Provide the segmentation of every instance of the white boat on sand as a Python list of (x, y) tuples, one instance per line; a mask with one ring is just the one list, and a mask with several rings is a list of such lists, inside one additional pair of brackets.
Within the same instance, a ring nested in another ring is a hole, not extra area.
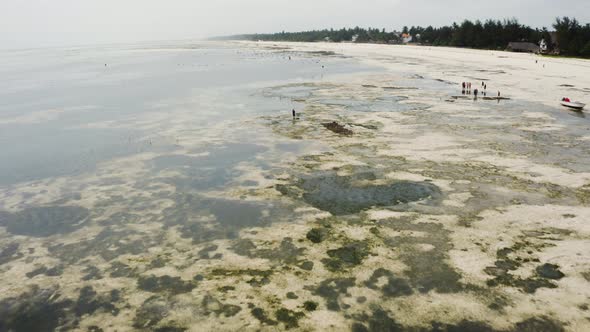
[(578, 102), (565, 101), (561, 101), (561, 105), (568, 108), (575, 110), (582, 110), (586, 105), (582, 103)]

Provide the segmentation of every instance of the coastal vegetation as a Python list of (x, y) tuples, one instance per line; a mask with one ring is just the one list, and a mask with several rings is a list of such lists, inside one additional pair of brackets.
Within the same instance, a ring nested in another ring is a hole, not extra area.
[(529, 42), (537, 44), (542, 40), (546, 40), (547, 52), (569, 56), (590, 57), (590, 24), (582, 24), (574, 18), (564, 17), (556, 19), (552, 26), (552, 30), (545, 28), (540, 29), (521, 24), (515, 19), (476, 21), (467, 20), (447, 26), (437, 27), (430, 26), (426, 27), (417, 26), (405, 27), (400, 31), (386, 31), (386, 29), (364, 28), (357, 27), (353, 28), (329, 29), (298, 32), (285, 32), (265, 34), (253, 34), (233, 36), (230, 39), (273, 41), (308, 42), (324, 41), (339, 42), (374, 43), (401, 43), (410, 40), (419, 44), (439, 46), (466, 47), (480, 49), (490, 49), (499, 50), (506, 49), (510, 42)]

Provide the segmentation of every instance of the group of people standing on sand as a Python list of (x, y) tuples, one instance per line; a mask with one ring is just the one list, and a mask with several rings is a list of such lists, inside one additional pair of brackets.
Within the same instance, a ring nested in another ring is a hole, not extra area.
[[(476, 100), (478, 96), (480, 92), (479, 88), (475, 88), (472, 92), (472, 83), (470, 82), (462, 82), (462, 94), (465, 95), (469, 95), (473, 94)], [(482, 91), (481, 91), (484, 97), (487, 96), (487, 85), (486, 83), (482, 81), (481, 86)], [(498, 97), (500, 97), (500, 91), (498, 91)]]

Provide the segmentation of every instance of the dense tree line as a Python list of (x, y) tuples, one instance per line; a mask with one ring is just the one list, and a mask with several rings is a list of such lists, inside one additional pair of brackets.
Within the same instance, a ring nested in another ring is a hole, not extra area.
[[(551, 52), (555, 47), (563, 55), (590, 57), (590, 24), (582, 25), (575, 19), (566, 17), (557, 19), (553, 26), (557, 38), (555, 45), (548, 29), (535, 29), (519, 23), (516, 19), (476, 21), (474, 22), (466, 20), (459, 24), (455, 23), (449, 26), (437, 27), (430, 26), (426, 27), (415, 26), (403, 28), (402, 33), (406, 33), (412, 36), (414, 41), (423, 44), (438, 46), (466, 47), (482, 49), (505, 49), (510, 42), (530, 42), (538, 44), (543, 38), (547, 43)], [(357, 27), (352, 29), (344, 28), (339, 30), (331, 29), (297, 32), (285, 32), (270, 34), (256, 34), (231, 37), (249, 40), (280, 41), (311, 42), (329, 40), (335, 42), (354, 41), (358, 43), (401, 43), (400, 33), (394, 32), (388, 32), (384, 29), (364, 28)]]
[(562, 54), (573, 56), (581, 56), (590, 58), (590, 23), (583, 26), (575, 19), (571, 19), (567, 17), (562, 18), (557, 18), (553, 26), (557, 34), (558, 46), (561, 53)]
[(310, 42), (323, 41), (328, 37), (330, 41), (337, 42), (341, 42), (352, 41), (354, 36), (357, 43), (373, 43), (398, 41), (399, 37), (395, 32), (386, 32), (385, 29), (376, 29), (370, 28), (366, 29), (358, 27), (352, 28), (345, 28), (338, 30), (332, 29), (318, 30), (299, 32), (285, 32), (269, 34), (257, 34), (234, 36), (229, 38), (234, 38), (250, 40), (277, 41)]

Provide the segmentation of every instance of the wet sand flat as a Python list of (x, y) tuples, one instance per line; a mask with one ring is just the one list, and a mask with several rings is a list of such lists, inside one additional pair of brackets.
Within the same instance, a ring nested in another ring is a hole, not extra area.
[[(590, 87), (590, 63), (572, 59), (545, 59), (525, 54), (440, 48), (339, 44), (249, 43), (236, 42), (204, 47), (211, 53), (228, 50), (226, 66), (249, 61), (290, 71), (268, 78), (208, 89), (166, 98), (166, 93), (147, 104), (128, 104), (138, 112), (116, 121), (107, 117), (67, 125), (71, 128), (120, 129), (135, 136), (121, 135), (117, 152), (101, 154), (91, 166), (76, 171), (48, 172), (7, 180), (0, 188), (0, 330), (155, 331), (316, 331), (585, 331), (590, 329), (590, 117), (562, 109), (557, 102), (564, 95), (584, 101), (583, 87)], [(2, 117), (0, 125), (43, 123), (77, 110), (71, 109)], [(460, 82), (486, 83), (491, 97), (499, 91), (510, 100), (483, 100), (461, 94)], [(180, 74), (196, 63), (214, 64), (211, 59), (175, 60)], [(90, 115), (104, 104), (85, 106)], [(183, 44), (183, 54), (195, 51)]]

